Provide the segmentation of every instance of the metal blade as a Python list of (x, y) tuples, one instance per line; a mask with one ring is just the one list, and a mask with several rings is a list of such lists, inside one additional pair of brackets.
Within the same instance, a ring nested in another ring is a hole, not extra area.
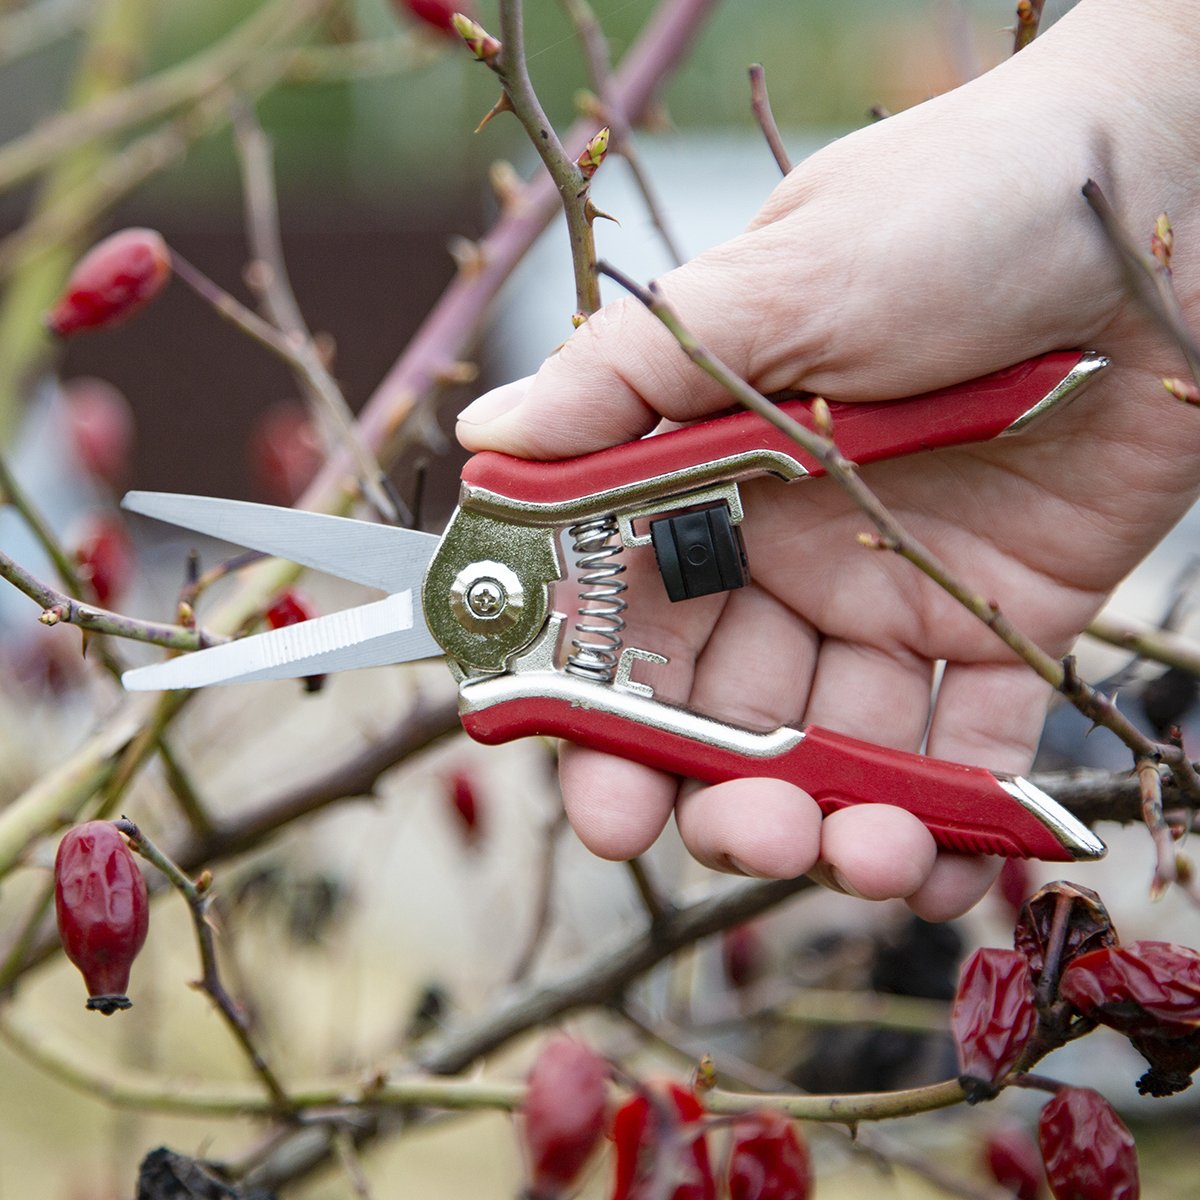
[(128, 493), (122, 501), (123, 508), (395, 594), (420, 584), (440, 539), (439, 535), (345, 518), (241, 501), (172, 493), (137, 491)]
[(443, 651), (429, 632), (419, 611), (415, 611), (410, 588), (379, 601), (247, 637), (124, 673), (123, 684), (129, 690), (164, 690), (201, 687), (213, 684), (302, 677), (351, 669), (398, 663), (441, 655)]

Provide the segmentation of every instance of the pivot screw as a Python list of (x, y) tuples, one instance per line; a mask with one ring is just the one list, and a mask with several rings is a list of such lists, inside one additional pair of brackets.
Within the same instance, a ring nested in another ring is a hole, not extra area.
[(492, 636), (512, 625), (520, 619), (525, 605), (524, 591), (520, 577), (507, 565), (492, 561), (482, 561), (469, 564), (460, 571), (450, 587), (450, 607), (460, 624), (469, 631)]
[(503, 589), (496, 581), (489, 579), (482, 579), (471, 585), (466, 594), (466, 602), (471, 611), (477, 616), (485, 618), (498, 616), (505, 608), (506, 596)]

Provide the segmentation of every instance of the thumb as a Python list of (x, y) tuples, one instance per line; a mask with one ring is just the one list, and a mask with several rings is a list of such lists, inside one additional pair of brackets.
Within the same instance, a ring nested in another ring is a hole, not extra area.
[[(554, 458), (589, 452), (645, 435), (663, 418), (685, 422), (730, 407), (730, 395), (692, 363), (670, 332), (634, 297), (621, 298), (600, 309), (545, 362), (536, 375), (504, 385), (478, 399), (460, 414), (457, 436), (469, 450), (495, 449), (529, 458)], [(658, 283), (665, 298), (692, 334), (735, 371), (762, 387), (765, 367), (757, 348), (763, 315), (755, 279), (759, 257), (755, 242), (765, 240), (752, 232), (724, 245), (665, 275)]]

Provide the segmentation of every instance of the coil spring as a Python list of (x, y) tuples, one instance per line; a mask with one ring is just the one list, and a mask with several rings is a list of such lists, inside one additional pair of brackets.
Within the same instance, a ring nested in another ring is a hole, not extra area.
[(593, 519), (570, 527), (569, 532), (578, 573), (579, 602), (575, 632), (578, 636), (571, 643), (575, 652), (568, 657), (564, 670), (578, 676), (605, 683), (612, 682), (620, 655), (627, 603), (622, 597), (627, 585), (616, 578), (625, 571), (624, 565), (613, 561), (623, 550), (615, 517), (608, 516)]

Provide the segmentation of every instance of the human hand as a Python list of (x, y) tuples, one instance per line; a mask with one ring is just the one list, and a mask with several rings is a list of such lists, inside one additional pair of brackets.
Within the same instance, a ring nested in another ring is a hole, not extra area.
[[(662, 290), (687, 327), (716, 355), (763, 392), (802, 387), (842, 402), (906, 396), (984, 373), (1054, 348), (1082, 347), (1107, 353), (1116, 365), (1073, 406), (1019, 438), (871, 466), (862, 477), (909, 530), (1050, 653), (1062, 654), (1120, 580), (1185, 511), (1195, 496), (1200, 417), (1167, 395), (1158, 379), (1183, 372), (1176, 353), (1129, 302), (1110, 251), (1078, 191), (1085, 178), (1105, 170), (1129, 228), (1147, 235), (1159, 210), (1170, 211), (1177, 231), (1176, 286), (1186, 309), (1197, 307), (1200, 181), (1190, 143), (1200, 99), (1163, 61), (1163, 13), (1145, 13), (1145, 27), (1110, 0), (1087, 0), (1025, 52), (970, 85), (839, 141), (800, 166), (774, 192), (748, 232), (663, 278)], [(653, 680), (658, 695), (748, 726), (814, 723), (887, 746), (927, 753), (1003, 771), (1027, 770), (1040, 732), (1048, 689), (984, 627), (903, 560), (862, 550), (855, 539), (867, 520), (829, 480), (793, 486), (762, 480), (743, 487), (751, 587), (671, 607), (643, 575), (655, 568), (630, 556), (629, 642), (667, 654), (672, 664)], [(701, 788), (626, 761), (568, 746), (561, 767), (565, 807), (581, 839), (597, 854), (620, 859), (646, 850), (672, 813), (691, 853), (714, 868), (785, 877), (815, 869), (818, 878), (868, 898), (904, 897), (919, 915), (942, 920), (971, 906), (994, 877), (995, 863), (937, 852), (929, 832), (907, 812), (883, 805), (847, 809), (822, 820), (810, 797), (782, 781), (750, 779)], [(730, 398), (695, 368), (642, 306), (624, 299), (595, 314), (535, 376), (488, 395), (460, 419), (462, 444), (541, 458), (583, 453), (648, 433), (662, 419), (685, 422), (728, 407)], [(931, 675), (939, 659), (947, 664), (930, 714)]]

